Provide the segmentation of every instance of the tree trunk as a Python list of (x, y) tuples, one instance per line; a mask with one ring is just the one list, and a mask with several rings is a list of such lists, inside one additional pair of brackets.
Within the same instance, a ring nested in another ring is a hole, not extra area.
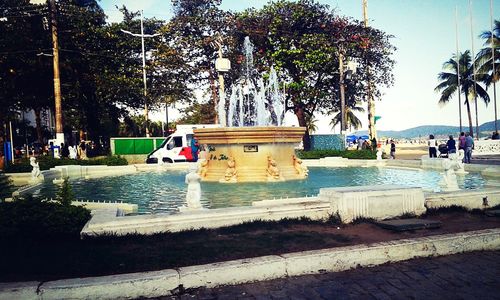
[[(297, 116), (300, 128), (301, 127), (307, 127), (304, 109), (299, 107), (299, 108), (294, 109), (295, 115)], [(304, 135), (303, 138), (303, 147), (305, 151), (309, 151), (311, 149), (310, 136), (308, 130), (306, 130)]]
[(35, 110), (34, 108), (36, 127), (37, 136), (37, 140), (39, 143), (43, 143), (43, 135), (41, 125), (41, 110), (40, 108), (36, 108)]
[(76, 142), (76, 145), (78, 145), (81, 140), (85, 140), (85, 134), (83, 129), (80, 129), (79, 132), (79, 138), (80, 140)]
[(470, 108), (470, 104), (467, 95), (466, 96), (466, 105), (468, 117), (469, 125), (469, 132), (472, 137), (474, 136), (473, 133), (472, 117)]

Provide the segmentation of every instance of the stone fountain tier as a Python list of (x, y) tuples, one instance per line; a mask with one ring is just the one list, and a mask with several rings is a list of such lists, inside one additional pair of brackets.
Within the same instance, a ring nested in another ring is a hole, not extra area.
[(203, 181), (230, 183), (239, 182), (259, 182), (297, 180), (306, 178), (308, 172), (306, 167), (302, 166), (300, 159), (295, 157), (295, 148), (301, 141), (305, 131), (305, 127), (281, 127), (270, 126), (266, 127), (241, 127), (207, 128), (194, 130), (195, 136), (200, 144), (206, 146), (205, 151), (201, 156), (206, 161), (201, 161), (198, 171)]

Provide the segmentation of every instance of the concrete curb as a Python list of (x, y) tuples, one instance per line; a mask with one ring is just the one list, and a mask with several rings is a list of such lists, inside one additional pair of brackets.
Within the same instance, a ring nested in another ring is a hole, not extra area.
[(135, 273), (96, 277), (59, 280), (39, 283), (33, 282), (0, 283), (0, 299), (129, 299), (141, 297), (154, 297), (171, 295), (182, 288), (212, 287), (273, 279), (299, 275), (341, 271), (359, 267), (367, 267), (392, 262), (396, 262), (414, 258), (447, 255), (464, 252), (500, 249), (500, 228), (475, 231), (377, 243), (368, 245), (359, 245), (260, 257), (194, 266), (150, 272)]

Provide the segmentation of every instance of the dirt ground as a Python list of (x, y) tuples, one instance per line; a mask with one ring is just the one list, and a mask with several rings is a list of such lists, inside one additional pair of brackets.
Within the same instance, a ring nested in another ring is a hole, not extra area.
[(340, 225), (332, 220), (327, 222), (319, 222), (307, 220), (284, 220), (277, 222), (260, 222), (248, 223), (225, 228), (162, 234), (150, 236), (132, 235), (123, 237), (111, 236), (83, 240), (35, 241), (21, 239), (9, 242), (9, 247), (0, 247), (0, 281), (51, 280), (55, 279), (106, 275), (157, 270), (269, 255), (372, 243), (491, 228), (500, 228), (500, 218), (486, 216), (483, 212), (471, 213), (461, 210), (428, 213), (424, 218), (443, 222), (442, 228), (399, 232), (395, 232), (380, 228), (368, 220), (361, 220), (356, 224)]

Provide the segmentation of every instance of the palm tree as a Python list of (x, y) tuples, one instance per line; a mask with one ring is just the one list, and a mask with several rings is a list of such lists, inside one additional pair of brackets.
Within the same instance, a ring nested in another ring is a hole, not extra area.
[[(363, 107), (357, 106), (356, 107), (356, 103), (350, 102), (351, 104), (346, 109), (346, 117), (347, 117), (346, 121), (350, 129), (354, 128), (356, 130), (361, 127), (362, 127), (362, 124), (360, 120), (354, 113), (354, 111), (359, 112), (363, 112), (365, 111)], [(333, 118), (330, 123), (330, 124), (332, 126), (332, 130), (337, 124), (340, 124), (341, 120), (341, 112), (338, 112)]]
[(306, 118), (305, 116), (306, 121), (306, 125), (307, 131), (311, 134), (317, 130), (318, 128), (316, 124), (318, 120), (317, 119), (314, 115), (312, 115), (306, 114)]
[(494, 25), (492, 31), (483, 31), (480, 37), (485, 40), (484, 47), (478, 54), (476, 61), (476, 64), (480, 66), (478, 70), (482, 73), (488, 74), (483, 82), (487, 88), (493, 83), (494, 104), (495, 114), (495, 131), (498, 131), (497, 124), (497, 117), (496, 94), (496, 83), (500, 78), (500, 21), (495, 19)]
[[(435, 92), (441, 92), (441, 96), (439, 100), (439, 104), (443, 105), (448, 103), (454, 93), (458, 90), (465, 95), (465, 99), (464, 104), (466, 105), (469, 124), (469, 132), (472, 137), (473, 135), (472, 119), (470, 105), (478, 96), (487, 104), (490, 102), (489, 96), (486, 91), (478, 82), (484, 80), (485, 76), (485, 73), (476, 74), (476, 78), (477, 82), (474, 81), (473, 72), (473, 66), (470, 52), (467, 50), (458, 57), (458, 65), (457, 63), (457, 54), (443, 64), (443, 68), (445, 71), (438, 74), (438, 79), (442, 81), (435, 88)], [(460, 86), (458, 86), (458, 81), (460, 78)]]

